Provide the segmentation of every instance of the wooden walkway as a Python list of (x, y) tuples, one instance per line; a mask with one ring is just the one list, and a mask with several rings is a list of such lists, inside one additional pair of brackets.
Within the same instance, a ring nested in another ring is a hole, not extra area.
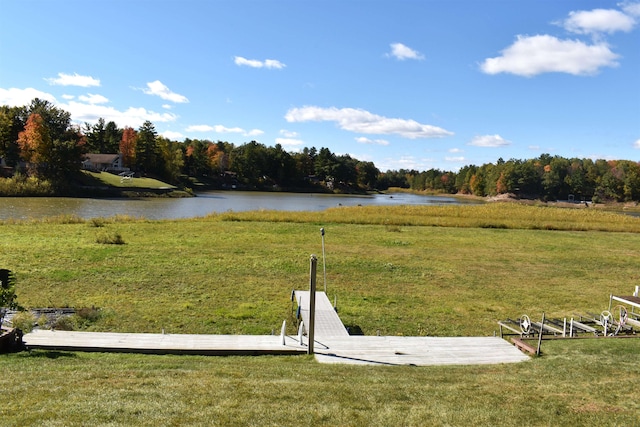
[[(324, 292), (316, 292), (315, 338), (314, 347), (316, 360), (322, 363), (335, 363), (381, 365), (413, 365), (418, 366), (441, 365), (466, 365), (514, 363), (529, 360), (528, 356), (519, 351), (516, 347), (499, 337), (413, 337), (391, 336), (350, 336)], [(307, 352), (308, 344), (306, 337), (293, 337), (277, 335), (210, 335), (102, 333), (37, 330), (23, 336), (27, 349), (41, 349), (67, 351), (124, 352), (159, 354), (228, 355), (255, 355), (272, 354), (276, 355), (303, 354)], [(304, 326), (309, 326), (309, 291), (294, 291)]]
[[(344, 326), (333, 306), (324, 292), (316, 292), (315, 318), (314, 333), (316, 339), (331, 337), (349, 337), (348, 332)], [(294, 293), (306, 333), (309, 325), (310, 317), (310, 311), (309, 307), (310, 301), (310, 291), (305, 291), (295, 290)]]
[(124, 352), (137, 353), (160, 354), (224, 355), (258, 355), (269, 354), (276, 355), (305, 354), (307, 350), (306, 346), (300, 345), (297, 339), (285, 336), (285, 345), (282, 344), (282, 337), (278, 335), (203, 335), (181, 334), (118, 333), (36, 330), (23, 336), (23, 341), (28, 349), (41, 349), (65, 351)]
[(322, 363), (335, 363), (381, 365), (403, 365), (422, 366), (445, 365), (469, 365), (515, 363), (529, 360), (528, 356), (506, 341), (499, 337), (413, 337), (391, 336), (350, 336), (346, 338), (339, 338), (335, 337), (328, 341), (316, 340), (315, 349), (315, 359)]

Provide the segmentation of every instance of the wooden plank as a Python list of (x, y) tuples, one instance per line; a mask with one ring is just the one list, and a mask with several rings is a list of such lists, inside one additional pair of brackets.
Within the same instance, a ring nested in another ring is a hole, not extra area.
[(640, 308), (640, 298), (635, 296), (611, 296), (611, 299), (622, 303), (630, 305), (636, 308)]
[(330, 341), (321, 342), (324, 346), (320, 345), (316, 346), (316, 359), (323, 363), (336, 363), (382, 365), (413, 365), (420, 366), (443, 365), (461, 365), (515, 363), (529, 360), (528, 356), (506, 341), (498, 337), (405, 337), (351, 336), (347, 338), (332, 337)]
[(630, 325), (637, 328), (640, 328), (640, 321), (631, 318), (627, 318), (626, 323), (628, 325)]
[(280, 335), (200, 335), (178, 334), (152, 334), (100, 333), (64, 331), (37, 330), (23, 336), (23, 341), (28, 349), (41, 349), (75, 351), (114, 352), (124, 352), (158, 354), (236, 355), (283, 354), (301, 354), (306, 353), (306, 347), (300, 345), (296, 339), (286, 336), (284, 346)]
[(575, 320), (572, 320), (572, 322), (573, 326), (578, 328), (584, 331), (593, 333), (597, 333), (597, 329), (585, 324)]
[[(338, 315), (324, 292), (316, 292), (315, 321), (314, 333), (316, 338), (323, 338), (336, 336), (341, 337), (349, 336), (348, 332), (344, 326)], [(295, 290), (294, 293), (298, 304), (305, 328), (309, 326), (309, 309), (310, 295), (309, 291), (303, 291)]]
[(549, 324), (542, 324), (539, 322), (532, 322), (532, 326), (535, 326), (539, 331), (541, 327), (543, 329), (541, 330), (546, 330), (546, 331), (558, 334), (563, 334), (563, 331), (561, 330), (548, 325)]
[(503, 322), (499, 321), (498, 320), (498, 324), (503, 327), (521, 336), (523, 334), (521, 330), (518, 330)]
[(511, 338), (511, 340), (516, 347), (521, 351), (525, 351), (533, 355), (537, 353), (537, 349), (518, 338)]

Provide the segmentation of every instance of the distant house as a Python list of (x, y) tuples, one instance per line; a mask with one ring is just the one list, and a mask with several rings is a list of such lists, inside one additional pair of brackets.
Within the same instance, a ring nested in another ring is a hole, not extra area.
[(118, 154), (86, 154), (82, 163), (83, 169), (93, 171), (103, 171), (117, 173), (129, 171), (130, 169), (122, 165), (122, 156), (119, 152)]

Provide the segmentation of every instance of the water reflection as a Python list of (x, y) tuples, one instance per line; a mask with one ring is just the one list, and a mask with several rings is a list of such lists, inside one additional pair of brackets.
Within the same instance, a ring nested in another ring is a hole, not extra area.
[(213, 213), (231, 211), (270, 210), (293, 211), (321, 211), (334, 206), (381, 205), (436, 205), (482, 203), (481, 201), (442, 196), (428, 196), (401, 193), (368, 195), (364, 196), (286, 193), (238, 192), (226, 192), (216, 191), (200, 193), (195, 198), (171, 199), (156, 198), (138, 199), (88, 199), (66, 198), (0, 198), (0, 219), (24, 219), (63, 215), (76, 215), (82, 218), (108, 217), (122, 215), (152, 219), (172, 219), (198, 217)]

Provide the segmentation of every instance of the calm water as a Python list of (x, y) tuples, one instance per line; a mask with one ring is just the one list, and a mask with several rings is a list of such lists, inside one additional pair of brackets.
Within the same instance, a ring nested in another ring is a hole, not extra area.
[(146, 199), (87, 199), (65, 198), (0, 198), (0, 219), (23, 219), (62, 215), (76, 215), (82, 218), (109, 217), (116, 215), (126, 215), (151, 219), (169, 219), (199, 217), (209, 214), (229, 211), (270, 210), (295, 211), (320, 211), (337, 206), (376, 205), (396, 205), (400, 204), (423, 205), (435, 205), (481, 203), (477, 201), (465, 200), (443, 196), (427, 196), (399, 193), (391, 195), (354, 196), (340, 195), (240, 192), (199, 192), (198, 197), (177, 199), (150, 198)]

